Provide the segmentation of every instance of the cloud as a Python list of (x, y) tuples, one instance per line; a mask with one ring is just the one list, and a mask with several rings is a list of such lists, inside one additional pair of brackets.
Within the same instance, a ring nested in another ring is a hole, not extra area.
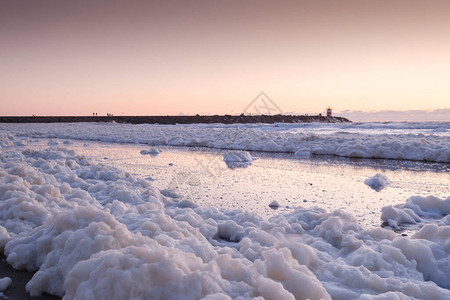
[(376, 122), (383, 122), (387, 121), (398, 122), (410, 121), (411, 122), (429, 122), (433, 121), (444, 122), (450, 122), (450, 107), (445, 109), (427, 110), (417, 110), (397, 111), (393, 110), (371, 111), (360, 111), (344, 110), (337, 114), (347, 118), (353, 121)]

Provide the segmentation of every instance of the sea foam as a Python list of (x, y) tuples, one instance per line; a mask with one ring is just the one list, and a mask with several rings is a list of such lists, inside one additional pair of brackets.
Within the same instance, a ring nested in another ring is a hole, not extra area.
[[(411, 237), (404, 237), (384, 228), (363, 228), (353, 216), (342, 210), (328, 211), (315, 207), (307, 209), (299, 207), (288, 213), (282, 213), (268, 219), (246, 211), (206, 207), (164, 196), (147, 180), (136, 177), (120, 169), (96, 163), (74, 151), (53, 146), (43, 151), (25, 150), (18, 151), (0, 150), (0, 241), (8, 261), (14, 268), (37, 271), (25, 288), (33, 297), (45, 293), (62, 296), (66, 299), (180, 299), (298, 299), (370, 299), (387, 298), (448, 299), (450, 295), (449, 243), (450, 237), (450, 225), (428, 224)], [(446, 204), (431, 198), (424, 200), (411, 200), (411, 208), (418, 216), (423, 213), (442, 217), (448, 213)]]

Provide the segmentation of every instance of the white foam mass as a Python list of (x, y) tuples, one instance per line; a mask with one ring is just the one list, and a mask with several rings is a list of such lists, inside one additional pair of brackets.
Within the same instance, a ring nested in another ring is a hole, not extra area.
[(14, 139), (15, 139), (14, 135), (13, 135), (8, 132), (0, 131), (0, 149), (3, 147), (9, 147), (14, 146)]
[(4, 251), (4, 247), (6, 244), (11, 238), (11, 236), (6, 229), (2, 226), (0, 226), (0, 252), (2, 252)]
[(428, 217), (441, 218), (450, 214), (450, 197), (446, 199), (441, 199), (437, 197), (433, 196), (421, 197), (423, 196), (414, 196), (406, 200), (404, 204), (391, 205), (383, 207), (382, 210), (381, 219), (386, 223), (395, 228), (399, 228), (399, 225), (404, 224), (414, 224), (422, 221), (422, 217)]
[(364, 183), (373, 189), (377, 191), (380, 191), (391, 183), (391, 181), (384, 175), (380, 173), (378, 173), (375, 175), (365, 180)]
[(226, 163), (235, 163), (250, 162), (254, 160), (254, 159), (249, 152), (245, 151), (229, 151), (225, 153), (223, 159)]
[[(449, 243), (450, 225), (426, 225), (412, 237), (404, 237), (383, 228), (363, 229), (352, 215), (340, 210), (330, 212), (319, 208), (300, 208), (265, 219), (254, 213), (210, 207), (203, 207), (189, 201), (179, 201), (164, 196), (147, 180), (138, 178), (122, 170), (96, 163), (67, 149), (52, 147), (45, 150), (0, 151), (0, 233), (8, 263), (17, 269), (37, 271), (25, 287), (33, 297), (45, 293), (61, 296), (65, 299), (326, 299), (407, 299), (448, 299), (450, 295)], [(413, 204), (418, 205), (423, 212), (447, 214), (447, 202), (414, 200)]]
[(11, 286), (12, 280), (12, 279), (8, 277), (3, 277), (5, 278), (0, 278), (0, 292), (2, 292), (9, 288), (10, 284)]
[(54, 140), (52, 139), (48, 141), (48, 145), (51, 146), (55, 146), (60, 144), (60, 142), (56, 140)]
[(143, 155), (149, 154), (150, 155), (157, 155), (161, 153), (162, 151), (155, 147), (152, 147), (148, 150), (142, 150), (139, 152)]
[[(131, 143), (148, 144), (154, 146), (168, 145), (173, 146), (199, 146), (223, 149), (251, 151), (263, 151), (296, 153), (297, 157), (304, 158), (313, 155), (332, 155), (345, 157), (366, 158), (378, 158), (438, 162), (450, 162), (450, 139), (442, 131), (448, 131), (448, 125), (433, 125), (431, 129), (427, 127), (418, 133), (412, 134), (416, 129), (417, 124), (410, 125), (396, 124), (391, 125), (375, 124), (333, 124), (334, 128), (342, 128), (342, 131), (331, 130), (323, 124), (240, 124), (226, 125), (220, 124), (158, 125), (147, 124), (135, 125), (128, 124), (76, 123), (64, 123), (56, 125), (52, 124), (1, 124), (1, 127), (18, 136), (55, 138), (124, 143)], [(403, 125), (402, 131), (395, 128)]]

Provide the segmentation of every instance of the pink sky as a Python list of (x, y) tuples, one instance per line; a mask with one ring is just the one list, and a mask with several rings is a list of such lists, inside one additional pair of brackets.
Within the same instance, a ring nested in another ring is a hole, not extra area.
[(19, 1), (0, 1), (0, 115), (89, 115), (93, 112), (132, 115), (218, 114), (239, 113), (263, 90), (284, 112), (319, 113), (331, 104), (336, 111), (411, 110), (450, 108), (450, 1), (167, 1)]

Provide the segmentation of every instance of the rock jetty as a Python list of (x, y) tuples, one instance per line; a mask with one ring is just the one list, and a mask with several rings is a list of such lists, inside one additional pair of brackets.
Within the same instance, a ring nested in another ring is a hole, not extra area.
[(185, 116), (114, 116), (110, 115), (108, 116), (0, 116), (0, 123), (63, 123), (86, 122), (109, 122), (139, 124), (188, 124), (201, 123), (205, 124), (220, 123), (224, 124), (245, 123), (308, 123), (312, 122), (335, 123), (352, 122), (347, 119), (342, 117), (328, 117), (320, 115), (231, 115), (207, 115)]

